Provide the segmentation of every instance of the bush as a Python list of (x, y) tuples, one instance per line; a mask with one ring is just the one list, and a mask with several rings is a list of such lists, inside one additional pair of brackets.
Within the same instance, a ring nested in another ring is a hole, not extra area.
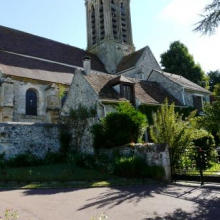
[(43, 163), (46, 164), (53, 164), (60, 163), (64, 163), (66, 162), (66, 158), (64, 154), (59, 152), (51, 152), (49, 151), (45, 156), (44, 160), (43, 158)]
[(101, 123), (97, 125), (94, 125), (92, 131), (94, 135), (94, 146), (96, 149), (105, 148), (111, 148), (121, 146), (128, 143), (135, 142), (141, 142), (143, 135), (146, 130), (147, 124), (147, 120), (146, 116), (134, 108), (131, 104), (127, 103), (121, 103), (117, 108), (118, 112), (111, 113), (107, 115), (104, 119), (102, 119)]
[(4, 152), (0, 154), (0, 169), (4, 169), (6, 165), (5, 154), (5, 152)]
[(34, 155), (30, 152), (25, 152), (27, 153), (23, 153), (16, 156), (12, 158), (11, 158), (7, 161), (7, 165), (11, 166), (12, 167), (22, 167), (37, 166), (42, 164), (43, 162), (43, 160)]
[(76, 153), (74, 157), (75, 163), (75, 165), (79, 167), (91, 169), (95, 168), (95, 163), (96, 161), (94, 155), (89, 154), (85, 153)]
[(158, 166), (148, 166), (144, 158), (134, 156), (132, 157), (122, 157), (117, 160), (115, 166), (114, 172), (115, 174), (121, 176), (119, 177), (138, 178), (150, 178), (163, 179), (164, 175), (164, 170), (162, 167)]

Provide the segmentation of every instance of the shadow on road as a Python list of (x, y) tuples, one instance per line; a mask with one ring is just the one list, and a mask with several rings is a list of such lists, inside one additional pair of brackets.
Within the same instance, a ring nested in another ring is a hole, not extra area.
[(181, 209), (177, 209), (172, 213), (168, 213), (164, 216), (156, 216), (153, 218), (146, 218), (142, 220), (182, 220), (186, 220), (190, 219), (195, 220), (201, 219), (210, 220), (220, 220), (220, 195), (219, 188), (211, 187), (203, 187), (205, 188), (197, 187), (193, 187), (177, 185), (169, 185), (167, 186), (158, 186), (124, 187), (118, 187), (113, 189), (109, 189), (107, 192), (103, 193), (98, 197), (87, 200), (88, 203), (77, 210), (84, 210), (94, 206), (97, 208), (102, 208), (107, 207), (110, 209), (114, 208), (114, 207), (126, 202), (131, 203), (135, 205), (139, 203), (141, 200), (151, 198), (158, 194), (166, 196), (171, 197), (178, 200), (179, 199), (190, 201), (194, 203), (196, 208), (193, 212), (187, 212)]

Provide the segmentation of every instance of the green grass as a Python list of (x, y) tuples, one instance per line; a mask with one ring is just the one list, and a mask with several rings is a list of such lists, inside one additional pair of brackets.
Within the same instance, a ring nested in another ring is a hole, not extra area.
[[(220, 164), (218, 163), (213, 163), (211, 167), (203, 172), (203, 175), (220, 176)], [(193, 171), (186, 172), (188, 173), (186, 174), (193, 175), (199, 175), (199, 171), (195, 170)]]
[(59, 181), (63, 182), (68, 181), (84, 181), (103, 180), (107, 180), (115, 178), (114, 176), (108, 173), (94, 170), (89, 170), (77, 167), (72, 167), (66, 164), (52, 164), (50, 165), (46, 165), (33, 167), (17, 168), (7, 168), (1, 171), (0, 172), (0, 181), (15, 181), (26, 182), (30, 181), (31, 182), (38, 181), (36, 182), (55, 181)]

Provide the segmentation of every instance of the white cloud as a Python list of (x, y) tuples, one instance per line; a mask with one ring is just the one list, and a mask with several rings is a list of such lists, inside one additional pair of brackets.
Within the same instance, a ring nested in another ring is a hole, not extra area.
[(158, 18), (164, 20), (164, 19), (172, 22), (177, 23), (180, 25), (188, 25), (194, 23), (198, 20), (198, 14), (202, 11), (204, 7), (208, 2), (208, 0), (172, 0), (170, 4), (163, 9), (158, 16)]

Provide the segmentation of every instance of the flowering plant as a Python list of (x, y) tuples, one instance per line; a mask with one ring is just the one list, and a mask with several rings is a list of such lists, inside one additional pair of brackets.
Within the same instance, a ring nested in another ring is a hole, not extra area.
[(0, 220), (14, 220), (19, 219), (19, 213), (18, 212), (13, 210), (14, 209), (9, 210), (11, 209), (6, 209), (3, 217), (0, 216)]

